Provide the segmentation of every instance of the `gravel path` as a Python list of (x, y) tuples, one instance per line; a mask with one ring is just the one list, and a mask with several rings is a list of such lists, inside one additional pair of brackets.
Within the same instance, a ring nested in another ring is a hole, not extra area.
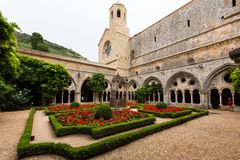
[[(213, 114), (199, 118), (176, 127), (171, 128), (136, 141), (130, 144), (93, 158), (90, 160), (144, 160), (148, 159), (157, 160), (203, 160), (240, 160), (240, 113), (217, 111), (211, 111)], [(0, 149), (0, 160), (12, 160), (16, 159), (16, 146), (20, 136), (21, 136), (29, 111), (19, 112), (0, 113), (0, 123), (1, 131), (0, 140), (1, 144)], [(37, 156), (24, 159), (26, 160), (63, 160), (63, 158), (53, 155), (45, 155), (43, 156)]]
[(26, 122), (27, 119), (29, 115), (29, 111), (19, 111), (17, 112), (0, 112), (0, 160), (15, 160), (17, 156), (17, 150), (16, 150), (18, 142), (23, 132)]
[(191, 121), (179, 126), (171, 128), (166, 130), (144, 138), (136, 141), (128, 145), (121, 147), (109, 152), (96, 157), (91, 160), (144, 160), (148, 159), (155, 160), (240, 160), (240, 113), (236, 113), (219, 111), (210, 111), (215, 114), (213, 114)]

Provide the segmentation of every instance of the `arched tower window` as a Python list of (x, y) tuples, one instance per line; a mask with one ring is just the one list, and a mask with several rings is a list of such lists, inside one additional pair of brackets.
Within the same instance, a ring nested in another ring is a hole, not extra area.
[(121, 17), (121, 10), (119, 8), (117, 11), (117, 17)]
[(103, 50), (105, 54), (109, 55), (111, 51), (111, 43), (112, 42), (108, 41), (104, 44)]
[(232, 6), (235, 7), (236, 5), (236, 0), (232, 0)]

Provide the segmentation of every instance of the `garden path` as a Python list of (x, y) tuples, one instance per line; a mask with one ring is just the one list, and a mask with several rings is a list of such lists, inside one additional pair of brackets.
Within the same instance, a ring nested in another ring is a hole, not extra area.
[[(102, 138), (96, 140), (89, 135), (85, 134), (79, 134), (69, 135), (61, 137), (56, 137), (51, 125), (48, 119), (48, 116), (45, 115), (44, 111), (36, 111), (34, 118), (32, 133), (35, 137), (35, 139), (32, 143), (52, 142), (59, 143), (66, 143), (74, 147), (76, 147), (85, 146), (110, 137), (112, 136), (109, 136)], [(156, 124), (171, 120), (172, 119), (166, 118), (157, 118), (156, 122), (155, 120), (155, 124)], [(133, 131), (139, 129), (135, 129), (124, 132), (118, 134), (123, 134), (127, 132)]]

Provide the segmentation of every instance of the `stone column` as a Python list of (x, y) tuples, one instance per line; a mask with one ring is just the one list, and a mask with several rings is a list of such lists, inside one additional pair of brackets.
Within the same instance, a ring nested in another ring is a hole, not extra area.
[(104, 93), (105, 92), (102, 92), (101, 97), (101, 102), (103, 102), (103, 101), (104, 97), (103, 99)]
[(203, 107), (204, 107), (205, 94), (204, 91), (200, 91), (199, 95), (200, 93), (200, 106)]
[(77, 102), (81, 102), (81, 93), (80, 92), (76, 92), (75, 95), (75, 101)]
[(211, 95), (211, 93), (208, 93), (208, 107), (209, 105), (211, 109), (212, 108)]
[(176, 102), (174, 103), (178, 103), (178, 92), (175, 92), (175, 100)]
[(70, 104), (71, 100), (70, 102), (71, 95), (71, 91), (68, 91), (68, 104)]
[(235, 92), (232, 92), (232, 103), (234, 107), (235, 105)]
[(126, 101), (129, 101), (129, 92), (126, 92)]
[(157, 101), (156, 100), (155, 97), (155, 93), (153, 93), (153, 102)]
[(61, 92), (61, 104), (63, 104), (64, 94), (64, 92)]
[(218, 105), (222, 106), (222, 92), (219, 92), (220, 104)]
[(151, 102), (151, 97), (152, 96), (148, 95), (148, 102)]
[(191, 104), (195, 104), (193, 102), (193, 91), (190, 91), (191, 100)]
[[(163, 101), (166, 103), (169, 103), (169, 97), (168, 96), (169, 92), (163, 92), (163, 94), (160, 93), (160, 95), (161, 95), (165, 96), (163, 97)], [(161, 96), (158, 98), (161, 99)]]
[(185, 92), (182, 93), (183, 97), (183, 102), (181, 103), (185, 103)]
[(160, 92), (157, 92), (158, 100), (158, 102), (160, 102), (161, 96)]

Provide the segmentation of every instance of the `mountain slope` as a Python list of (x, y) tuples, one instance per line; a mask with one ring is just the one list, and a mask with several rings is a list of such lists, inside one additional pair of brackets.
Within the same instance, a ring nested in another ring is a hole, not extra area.
[[(49, 50), (50, 53), (54, 53), (59, 55), (72, 57), (82, 59), (87, 60), (87, 59), (78, 53), (70, 49), (64, 47), (55, 43), (50, 42), (46, 40), (44, 40), (44, 43), (48, 46)], [(17, 43), (18, 43), (19, 48), (30, 48), (31, 50), (31, 35), (29, 35), (25, 33), (16, 32)]]

